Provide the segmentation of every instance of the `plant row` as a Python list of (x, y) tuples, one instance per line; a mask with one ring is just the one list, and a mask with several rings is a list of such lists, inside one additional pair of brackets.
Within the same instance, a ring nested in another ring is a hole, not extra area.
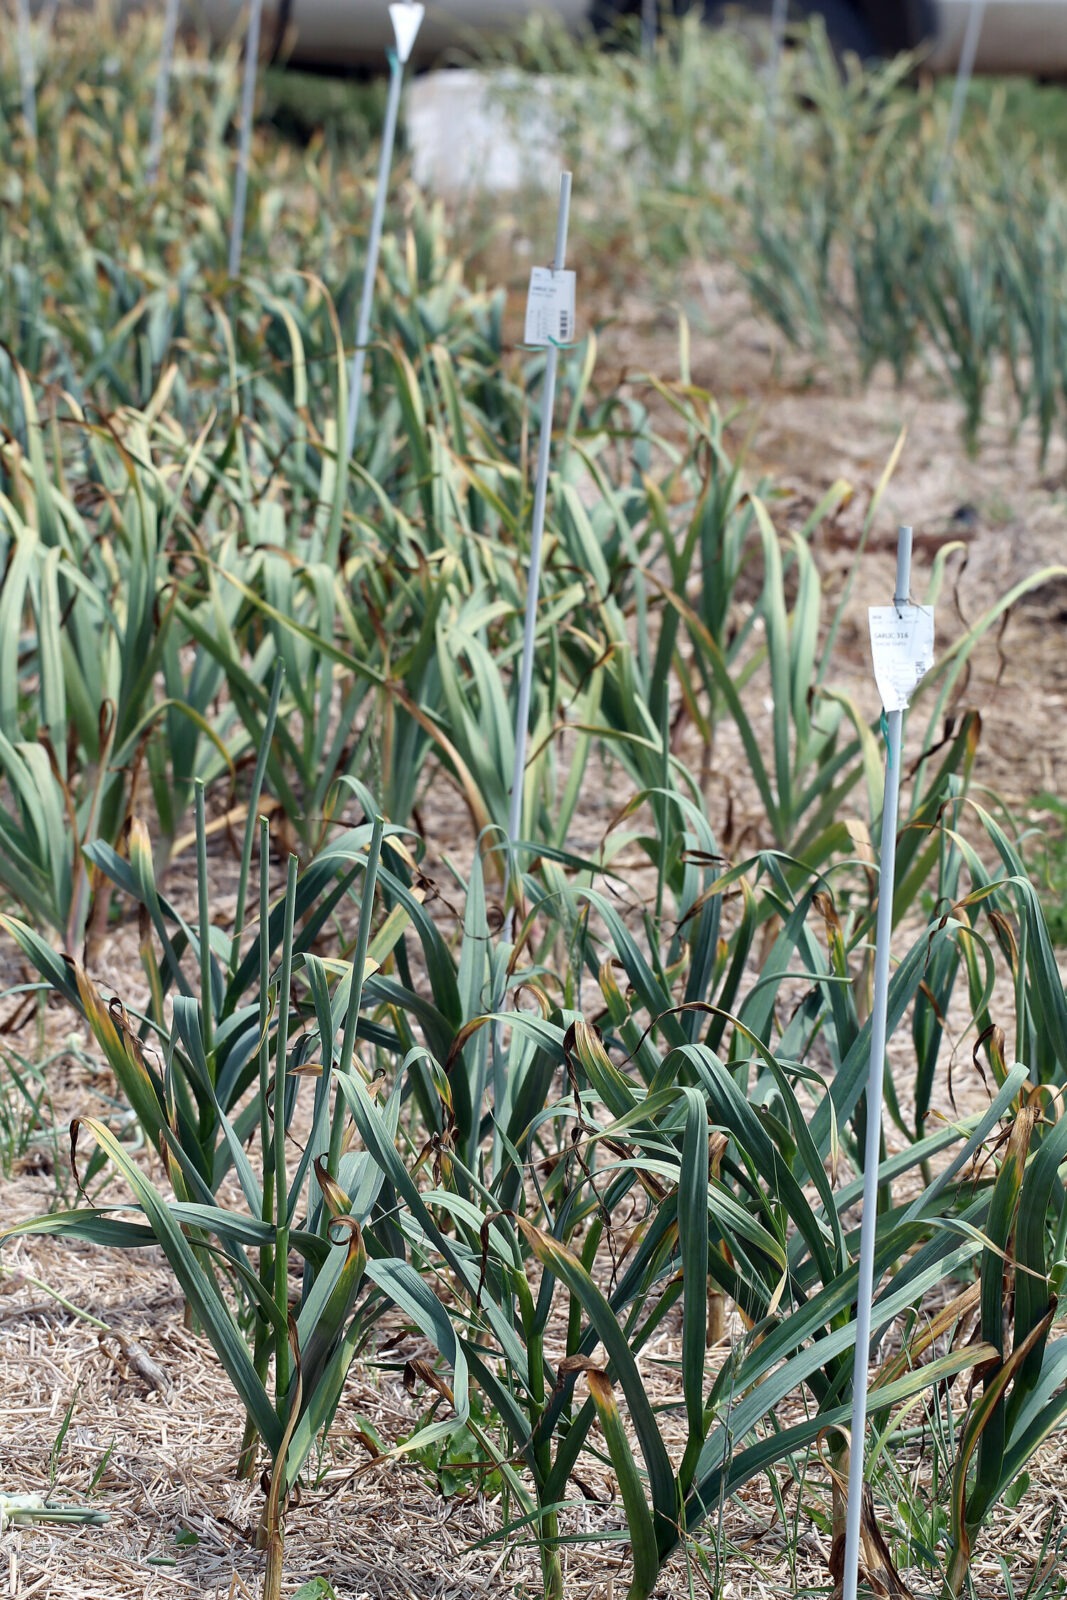
[[(286, 152), (264, 165), (246, 280), (217, 278), (227, 114), (203, 91), (217, 133), (170, 149), (175, 194), (215, 171), (203, 229), (128, 181), (147, 231), (137, 261), (119, 173), (63, 237), (38, 191), (16, 197), (24, 272), (0, 366), (0, 885), (29, 994), (59, 993), (80, 1016), (124, 1106), (112, 1116), (87, 1103), (70, 1136), (81, 1203), (18, 1227), (127, 1249), (158, 1243), (231, 1382), (244, 1425), (237, 1470), (267, 1473), (261, 1528), (270, 1600), (280, 1592), (284, 1511), (343, 1403), (349, 1370), (400, 1324), (436, 1352), (418, 1368), (435, 1399), (409, 1450), (468, 1448), (497, 1475), (510, 1533), (535, 1542), (546, 1595), (562, 1596), (573, 1503), (589, 1471), (611, 1471), (632, 1556), (631, 1600), (649, 1595), (677, 1551), (707, 1551), (725, 1501), (758, 1473), (806, 1488), (816, 1451), (831, 1464), (831, 1568), (842, 1539), (883, 762), (880, 732), (838, 677), (836, 650), (851, 593), (824, 595), (813, 546), (850, 491), (837, 483), (801, 527), (775, 528), (772, 485), (746, 483), (709, 395), (681, 381), (597, 391), (593, 339), (569, 354), (556, 432), (520, 839), (506, 835), (530, 517), (529, 441), (540, 359), (505, 351), (500, 297), (466, 289), (435, 215), (417, 207), (385, 253), (363, 431), (345, 460), (347, 310), (331, 196), (284, 215), (267, 198), (294, 194)], [(961, 1594), (978, 1534), (1067, 1408), (1058, 1308), (1066, 1262), (1067, 1002), (1042, 908), (1004, 815), (970, 791), (982, 722), (962, 698), (973, 653), (1038, 573), (954, 638), (916, 694), (896, 851), (890, 1131), (881, 1168), (871, 1409), (876, 1486), (896, 1499), (895, 1462), (916, 1427), (944, 1424), (946, 1490), (914, 1496), (903, 1556), (865, 1525), (865, 1564), (906, 1559)], [(41, 173), (71, 194), (93, 169), (92, 121), (109, 103), (105, 81), (72, 80), (61, 117), (42, 99)], [(989, 1091), (976, 1110), (952, 1115), (944, 1081), (962, 1013)], [(116, 921), (136, 918), (144, 988), (105, 989), (93, 975)], [(651, 1400), (645, 1374), (672, 1333), (667, 1400)], [(128, 103), (119, 96), (100, 133), (102, 176)], [(196, 892), (184, 899), (167, 865), (189, 852)], [(934, 563), (929, 599), (945, 584), (948, 549)], [(857, 545), (855, 575), (886, 479)]]

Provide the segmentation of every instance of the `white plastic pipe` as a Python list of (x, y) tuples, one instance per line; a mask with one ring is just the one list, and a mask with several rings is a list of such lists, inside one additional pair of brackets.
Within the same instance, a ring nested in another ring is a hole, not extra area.
[(363, 378), (368, 344), (375, 283), (384, 219), (384, 213), (401, 93), (403, 69), (396, 54), (390, 51), (390, 79), (379, 167), (363, 281), (355, 344), (349, 376), (346, 451), (350, 460), (357, 435), (362, 396)]
[(771, 51), (768, 77), (772, 97), (776, 98), (777, 84), (785, 40), (788, 8), (788, 0), (773, 0), (771, 19)]
[(933, 197), (934, 210), (939, 212), (943, 209), (948, 195), (951, 164), (961, 125), (970, 83), (972, 77), (986, 9), (986, 0), (975, 0), (968, 13), (967, 24), (955, 81), (945, 146)]
[[(553, 425), (558, 362), (558, 347), (550, 343), (547, 348), (542, 404), (540, 438), (537, 464), (522, 657), (515, 728), (513, 770), (508, 829), (509, 844), (513, 847), (521, 832), (522, 809), (541, 561)], [(563, 271), (565, 263), (572, 181), (571, 172), (563, 172), (561, 176), (553, 272)]]
[[(857, 1600), (872, 1310), (883, 1096), (898, 809), (904, 712), (896, 710), (888, 712), (886, 775), (881, 827), (880, 863), (871, 1030), (871, 1047), (867, 1090), (863, 1201), (857, 1298), (850, 1455), (842, 1600)], [(894, 605), (908, 604), (913, 528), (903, 525), (899, 531)]]
[(774, 144), (777, 132), (782, 71), (788, 8), (788, 0), (774, 0), (770, 24), (770, 54), (766, 71), (766, 103), (764, 161), (766, 168), (770, 169), (774, 162)]
[(228, 263), (229, 276), (235, 279), (240, 269), (247, 195), (248, 176), (258, 63), (263, 0), (251, 0), (249, 23), (246, 41), (240, 122), (240, 139), (231, 228)]
[(23, 115), (31, 140), (36, 143), (38, 130), (37, 121), (35, 78), (36, 77), (30, 21), (29, 0), (17, 0), (17, 41)]
[(156, 82), (152, 124), (149, 149), (146, 165), (146, 186), (151, 189), (156, 185), (161, 158), (169, 88), (181, 0), (167, 0), (164, 24), (164, 31)]
[(658, 27), (658, 0), (642, 0), (642, 50), (645, 57), (650, 57), (654, 54)]
[(423, 18), (423, 5), (410, 3), (397, 3), (390, 6), (397, 48), (389, 52), (390, 78), (378, 173), (357, 326), (355, 347), (349, 374), (346, 459), (351, 460), (357, 434), (375, 285), (401, 97), (404, 67), (409, 58)]

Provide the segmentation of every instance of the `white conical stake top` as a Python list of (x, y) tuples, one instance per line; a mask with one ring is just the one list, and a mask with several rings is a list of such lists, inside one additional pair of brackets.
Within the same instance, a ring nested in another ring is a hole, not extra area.
[(413, 0), (396, 0), (389, 8), (395, 36), (398, 59), (403, 66), (409, 59), (425, 13), (424, 5)]

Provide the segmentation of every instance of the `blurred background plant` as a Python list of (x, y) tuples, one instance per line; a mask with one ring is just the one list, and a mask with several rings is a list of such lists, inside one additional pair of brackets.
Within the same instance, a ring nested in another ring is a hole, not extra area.
[[(819, 365), (844, 363), (865, 383), (884, 365), (898, 385), (932, 373), (961, 402), (963, 434), (972, 450), (988, 417), (991, 379), (1009, 372), (1014, 404), (1009, 426), (1034, 418), (1041, 457), (1063, 424), (1064, 327), (1055, 307), (1063, 302), (1063, 260), (1050, 243), (1060, 232), (1065, 117), (1059, 89), (1012, 81), (983, 83), (973, 90), (945, 180), (951, 85), (922, 75), (920, 58), (900, 57), (876, 66), (834, 54), (818, 18), (793, 32), (770, 91), (767, 62), (750, 30), (706, 29), (697, 11), (666, 23), (652, 56), (625, 49), (578, 48), (565, 32), (532, 22), (521, 44), (506, 51), (501, 103), (519, 124), (532, 114), (558, 128), (562, 147), (586, 177), (574, 227), (589, 229), (587, 252), (623, 285), (639, 269), (676, 299), (679, 269), (694, 268), (683, 292), (692, 318), (708, 321), (707, 265), (726, 262), (740, 278), (757, 313), (773, 322), (791, 345)], [(600, 191), (613, 194), (610, 210), (589, 199)]]

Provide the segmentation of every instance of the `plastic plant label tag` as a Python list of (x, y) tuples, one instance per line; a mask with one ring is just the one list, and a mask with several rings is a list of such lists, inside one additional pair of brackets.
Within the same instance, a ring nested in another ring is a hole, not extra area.
[(934, 615), (932, 606), (904, 605), (869, 607), (869, 620), (875, 677), (885, 712), (906, 710), (913, 692), (932, 664), (934, 657)]
[(573, 342), (575, 330), (576, 275), (573, 270), (554, 271), (550, 268), (536, 267), (532, 269), (526, 309), (524, 343), (533, 346), (546, 346), (553, 343), (564, 344)]
[(388, 6), (396, 40), (397, 55), (401, 65), (406, 64), (409, 59), (424, 16), (425, 6), (420, 3), (411, 3), (411, 0), (397, 0)]

